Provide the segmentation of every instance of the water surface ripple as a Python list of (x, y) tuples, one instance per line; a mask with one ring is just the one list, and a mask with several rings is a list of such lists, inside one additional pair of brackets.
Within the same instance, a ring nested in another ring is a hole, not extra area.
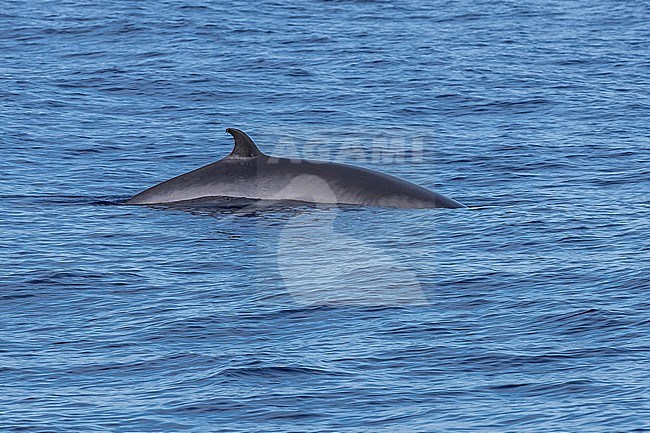
[[(34, 432), (72, 431), (319, 432), (650, 432), (650, 300), (650, 141), (649, 6), (643, 1), (360, 1), (228, 2), (186, 1), (98, 2), (5, 0), (0, 11), (0, 225), (0, 430)], [(344, 161), (396, 175), (451, 196), (475, 209), (436, 211), (267, 205), (233, 200), (222, 206), (156, 208), (120, 206), (121, 201), (148, 186), (220, 158), (231, 149), (225, 127), (243, 128), (269, 153)], [(395, 155), (396, 145), (405, 146), (411, 153)]]

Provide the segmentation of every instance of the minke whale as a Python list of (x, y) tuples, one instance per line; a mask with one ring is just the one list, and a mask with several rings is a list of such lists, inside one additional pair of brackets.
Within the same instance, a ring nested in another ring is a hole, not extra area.
[(235, 144), (233, 150), (225, 158), (158, 184), (141, 192), (127, 200), (124, 204), (135, 205), (148, 205), (172, 203), (198, 199), (221, 198), (225, 197), (330, 204), (340, 204), (405, 208), (464, 208), (463, 204), (445, 196), (399, 178), (371, 170), (345, 164), (269, 156), (261, 152), (251, 138), (241, 130), (229, 128), (225, 131), (234, 137)]

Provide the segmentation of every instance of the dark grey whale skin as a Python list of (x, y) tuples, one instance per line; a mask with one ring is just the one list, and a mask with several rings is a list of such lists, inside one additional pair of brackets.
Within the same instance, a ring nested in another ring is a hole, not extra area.
[(273, 200), (287, 200), (300, 202), (408, 208), (461, 208), (466, 207), (456, 201), (417, 185), (389, 175), (366, 169), (343, 164), (305, 160), (272, 157), (263, 154), (246, 134), (234, 128), (225, 130), (235, 138), (235, 147), (229, 155), (221, 160), (173, 178), (147, 189), (127, 200), (124, 204), (145, 205), (171, 203), (209, 197), (232, 197)]

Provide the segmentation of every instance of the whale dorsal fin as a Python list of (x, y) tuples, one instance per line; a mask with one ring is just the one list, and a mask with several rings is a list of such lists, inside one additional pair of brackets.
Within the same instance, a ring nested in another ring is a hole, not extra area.
[(250, 158), (264, 155), (249, 136), (240, 130), (233, 128), (227, 128), (226, 132), (232, 135), (235, 140), (235, 145), (228, 157), (243, 158)]

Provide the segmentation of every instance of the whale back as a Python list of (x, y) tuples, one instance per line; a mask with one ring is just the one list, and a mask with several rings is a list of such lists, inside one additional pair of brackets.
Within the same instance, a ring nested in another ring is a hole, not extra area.
[(221, 160), (160, 183), (132, 197), (126, 204), (148, 204), (167, 203), (213, 197), (227, 197), (320, 203), (380, 206), (387, 206), (403, 208), (430, 208), (437, 207), (456, 208), (464, 206), (456, 201), (417, 185), (390, 175), (363, 168), (338, 163), (271, 157), (262, 153), (248, 135), (237, 129), (229, 128), (225, 131), (234, 137), (235, 144), (230, 154)]

